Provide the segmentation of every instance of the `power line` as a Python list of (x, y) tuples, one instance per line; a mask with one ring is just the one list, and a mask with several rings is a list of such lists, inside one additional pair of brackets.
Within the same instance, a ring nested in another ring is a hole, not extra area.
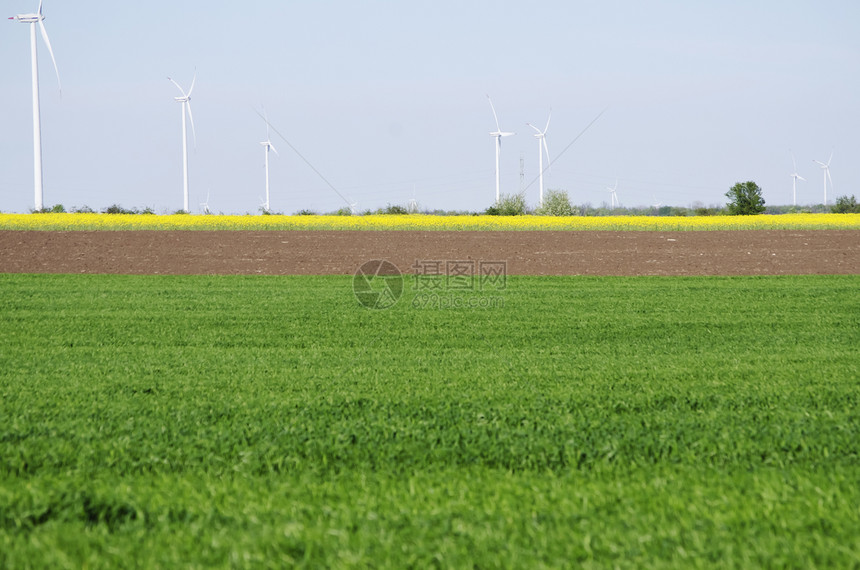
[[(602, 110), (568, 145), (553, 159), (551, 160), (543, 170), (544, 173), (549, 169), (551, 165), (559, 159), (575, 142), (585, 134), (589, 129), (608, 109), (608, 107)], [(521, 191), (524, 192), (530, 188), (533, 184), (539, 180), (540, 175), (534, 179)]]
[(255, 109), (256, 114), (270, 127), (272, 131), (276, 133), (314, 172), (321, 179), (350, 207), (353, 207), (349, 200), (345, 197), (323, 176), (321, 172), (317, 169), (283, 136), (268, 120), (265, 116)]

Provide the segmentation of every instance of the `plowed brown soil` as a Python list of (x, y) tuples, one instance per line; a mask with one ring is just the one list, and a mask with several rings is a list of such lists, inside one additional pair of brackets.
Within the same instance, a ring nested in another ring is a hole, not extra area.
[(0, 231), (0, 272), (28, 273), (195, 274), (352, 274), (365, 260), (387, 259), (409, 274), (417, 261), (506, 261), (508, 275), (750, 275), (803, 274), (860, 274), (860, 231), (790, 230), (776, 231), (636, 232), (546, 231), (534, 232), (340, 231), (76, 231), (70, 232)]

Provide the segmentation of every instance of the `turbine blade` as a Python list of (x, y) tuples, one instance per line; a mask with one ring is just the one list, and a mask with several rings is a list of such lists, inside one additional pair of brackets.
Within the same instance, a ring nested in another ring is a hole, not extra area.
[[(58, 85), (61, 92), (62, 91), (59, 72), (52, 47), (44, 24), (44, 20), (40, 18), (39, 23), (42, 37), (47, 47), (53, 63), (57, 77), (58, 81)], [(41, 15), (41, 1), (40, 4), (40, 13)]]
[(800, 180), (805, 181), (807, 180), (801, 176), (796, 174), (795, 177)]
[(197, 147), (196, 136), (196, 132), (192, 114), (191, 109), (190, 100), (185, 102), (187, 112), (189, 117), (193, 135), (195, 148)]
[(269, 142), (269, 146), (274, 153), (279, 156), (279, 154), (275, 147)]
[(832, 160), (833, 156), (833, 151), (832, 151), (829, 159), (827, 163), (827, 166), (829, 166)]
[(795, 157), (792, 151), (790, 151), (793, 163), (793, 166), (795, 173), (797, 169), (796, 166), (796, 162)]
[(180, 91), (182, 95), (182, 96), (187, 98), (188, 96), (179, 84), (171, 78), (167, 77), (169, 81), (171, 81)]
[(552, 109), (550, 109), (550, 110), (547, 122), (544, 130), (543, 133), (544, 135), (547, 131), (550, 123), (552, 113)]
[(37, 12), (41, 17), (42, 13), (42, 0), (40, 0), (38, 10)]
[(193, 91), (196, 81), (196, 67), (195, 70), (191, 85), (187, 95), (190, 99), (190, 97)]
[(487, 93), (487, 97), (492, 110), (497, 127), (497, 132), (501, 131), (499, 123), (495, 109), (491, 99), (489, 95)]
[(526, 125), (530, 127), (536, 131), (539, 135), (540, 135), (544, 134), (536, 127), (530, 123), (526, 123)]
[(547, 165), (544, 170), (548, 170), (551, 168), (551, 164), (550, 155), (548, 149), (548, 148), (545, 137), (542, 137), (543, 147), (546, 155), (547, 161)]

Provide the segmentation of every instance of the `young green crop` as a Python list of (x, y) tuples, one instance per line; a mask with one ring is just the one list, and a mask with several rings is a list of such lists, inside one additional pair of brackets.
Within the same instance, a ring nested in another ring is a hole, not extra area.
[(356, 302), (349, 277), (127, 276), (1, 275), (0, 288), (0, 566), (113, 567), (134, 560), (142, 566), (543, 566), (850, 566), (860, 564), (860, 468), (856, 346), (860, 337), (860, 282), (856, 276), (651, 278), (511, 277), (493, 308), (443, 309), (413, 304), (413, 290), (389, 310), (367, 310)]

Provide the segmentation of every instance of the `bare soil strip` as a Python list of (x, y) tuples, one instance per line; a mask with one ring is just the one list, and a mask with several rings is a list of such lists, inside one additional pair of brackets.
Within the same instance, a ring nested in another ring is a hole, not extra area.
[(181, 274), (353, 274), (363, 262), (373, 259), (387, 259), (409, 274), (418, 261), (506, 261), (508, 275), (732, 275), (860, 274), (860, 230), (758, 230), (748, 231), (656, 232), (528, 231), (524, 232), (356, 231), (86, 231), (55, 232), (31, 231), (0, 231), (0, 273)]

